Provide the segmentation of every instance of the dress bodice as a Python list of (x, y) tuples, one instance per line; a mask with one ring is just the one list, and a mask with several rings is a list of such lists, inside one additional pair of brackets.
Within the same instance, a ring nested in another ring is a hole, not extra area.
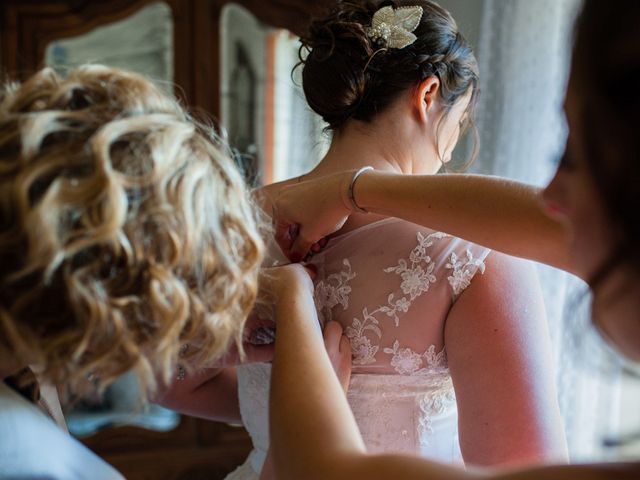
[(315, 299), (321, 322), (336, 320), (342, 324), (353, 350), (354, 373), (381, 373), (407, 375), (429, 374), (431, 370), (446, 367), (446, 357), (444, 349), (444, 326), (447, 314), (455, 300), (469, 284), (477, 271), (484, 271), (484, 263), (488, 250), (460, 239), (401, 220), (392, 218), (375, 222), (333, 239), (321, 253), (314, 256), (312, 262), (319, 269), (315, 285)]
[[(457, 433), (457, 414), (453, 387), (447, 364), (444, 336), (446, 317), (456, 299), (470, 284), (475, 273), (484, 271), (484, 261), (490, 250), (469, 242), (404, 221), (390, 218), (373, 223), (334, 238), (310, 261), (318, 268), (315, 283), (315, 301), (321, 324), (331, 319), (340, 322), (351, 343), (353, 354), (353, 371), (348, 392), (348, 399), (368, 450), (374, 452), (398, 452), (421, 455), (448, 463), (461, 462)], [(267, 363), (239, 366), (238, 373), (241, 412), (256, 449), (249, 460), (255, 471), (259, 471), (268, 446), (268, 393), (271, 367)], [(269, 249), (268, 264), (275, 265), (287, 261), (273, 244)]]

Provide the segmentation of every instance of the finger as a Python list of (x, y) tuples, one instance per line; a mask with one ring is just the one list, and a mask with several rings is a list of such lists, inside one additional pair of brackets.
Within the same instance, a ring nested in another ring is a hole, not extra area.
[(243, 328), (243, 340), (248, 340), (251, 333), (254, 329), (262, 325), (262, 322), (259, 316), (255, 310), (252, 310), (249, 315), (245, 321)]
[(340, 341), (340, 368), (337, 374), (345, 392), (348, 390), (352, 369), (352, 351), (349, 339), (344, 335), (342, 335)]
[(329, 321), (325, 326), (323, 332), (324, 344), (327, 351), (330, 357), (335, 356), (340, 353), (340, 343), (342, 336), (343, 331), (342, 327), (338, 322), (334, 321)]
[(340, 340), (339, 347), (340, 354), (347, 358), (351, 359), (352, 355), (352, 351), (351, 344), (349, 339), (346, 335), (342, 335)]
[[(275, 229), (274, 237), (278, 245), (282, 251), (288, 257), (290, 252), (296, 237), (292, 236), (292, 225), (294, 225), (289, 222), (281, 221), (274, 221), (274, 231)], [(295, 231), (297, 237), (297, 231)]]
[(305, 258), (314, 242), (315, 243), (313, 239), (307, 238), (303, 229), (301, 229), (297, 236), (294, 240), (289, 252), (289, 257), (291, 261), (296, 263), (300, 261)]
[(288, 235), (290, 239), (294, 240), (298, 237), (299, 233), (299, 225), (297, 224), (290, 224), (288, 230)]
[(314, 243), (311, 247), (311, 251), (314, 253), (318, 253), (324, 249), (328, 243), (328, 241), (327, 237), (323, 237), (318, 241)]
[(312, 280), (316, 280), (315, 279), (317, 275), (317, 266), (314, 264), (305, 264), (304, 267)]
[(351, 359), (351, 348), (348, 338), (343, 334), (343, 330), (341, 325), (334, 321), (331, 321), (327, 323), (323, 332), (325, 346), (331, 363), (338, 379), (345, 393), (348, 389), (351, 373), (352, 364)]

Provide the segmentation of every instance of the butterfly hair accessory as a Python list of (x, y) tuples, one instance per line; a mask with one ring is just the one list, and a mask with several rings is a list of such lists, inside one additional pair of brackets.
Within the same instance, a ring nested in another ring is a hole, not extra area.
[(414, 43), (417, 38), (412, 32), (418, 27), (423, 14), (423, 9), (419, 6), (408, 6), (400, 7), (395, 9), (389, 5), (381, 8), (374, 13), (371, 26), (366, 28), (366, 34), (372, 41), (383, 43), (389, 48), (400, 49), (404, 48)]

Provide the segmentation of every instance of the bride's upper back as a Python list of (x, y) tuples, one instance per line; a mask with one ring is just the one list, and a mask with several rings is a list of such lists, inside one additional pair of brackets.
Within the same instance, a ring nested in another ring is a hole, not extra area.
[(315, 302), (322, 321), (337, 320), (342, 324), (351, 342), (354, 359), (354, 372), (389, 373), (416, 375), (431, 373), (446, 368), (444, 329), (447, 314), (456, 299), (470, 283), (475, 273), (484, 271), (484, 262), (489, 250), (457, 238), (397, 219), (387, 219), (372, 223), (332, 239), (323, 251), (313, 256), (310, 260), (318, 269), (315, 285)]
[[(394, 373), (404, 375), (417, 375), (446, 370), (444, 331), (447, 314), (458, 297), (470, 283), (477, 272), (484, 272), (484, 261), (490, 250), (455, 237), (395, 218), (369, 220), (364, 215), (361, 223), (333, 236), (322, 251), (312, 255), (308, 261), (317, 267), (315, 282), (315, 302), (321, 322), (335, 320), (341, 323), (351, 343), (354, 359), (354, 373)], [(266, 267), (288, 262), (273, 239), (268, 244), (265, 261)], [(270, 198), (292, 181), (288, 181), (262, 188), (258, 196), (266, 212), (270, 211)]]

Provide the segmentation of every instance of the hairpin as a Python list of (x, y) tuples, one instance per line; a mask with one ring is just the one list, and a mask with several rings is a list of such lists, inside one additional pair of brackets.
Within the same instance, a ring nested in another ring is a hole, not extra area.
[(381, 8), (374, 13), (371, 26), (366, 29), (366, 35), (374, 41), (383, 41), (388, 48), (392, 48), (401, 49), (415, 42), (417, 38), (412, 32), (418, 27), (423, 14), (423, 9), (419, 6), (410, 6), (400, 7), (395, 9), (389, 5)]

